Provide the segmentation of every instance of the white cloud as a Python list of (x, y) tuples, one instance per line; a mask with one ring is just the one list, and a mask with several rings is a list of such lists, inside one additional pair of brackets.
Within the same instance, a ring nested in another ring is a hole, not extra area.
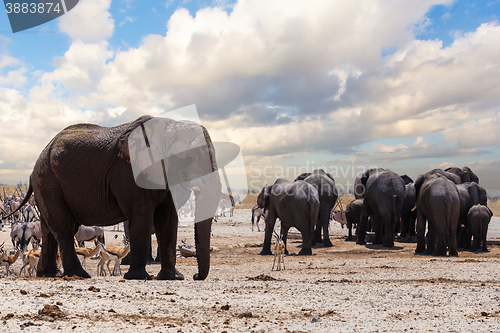
[(114, 21), (109, 11), (111, 0), (81, 0), (77, 6), (59, 19), (59, 29), (69, 35), (72, 40), (80, 40), (84, 42), (96, 42), (104, 40), (108, 38), (112, 35), (114, 28)]
[[(356, 161), (391, 161), (426, 158), (451, 158), (484, 154), (484, 148), (498, 142), (499, 119), (495, 112), (500, 104), (500, 42), (500, 26), (494, 22), (481, 25), (476, 31), (458, 35), (450, 46), (444, 48), (440, 40), (414, 40), (414, 29), (426, 28), (430, 23), (425, 16), (432, 5), (452, 1), (313, 1), (238, 1), (229, 14), (221, 8), (202, 8), (192, 17), (187, 9), (178, 9), (167, 22), (166, 35), (144, 35), (140, 46), (114, 51), (105, 40), (113, 33), (114, 21), (109, 13), (110, 1), (85, 0), (61, 19), (60, 29), (70, 35), (73, 40), (68, 50), (54, 61), (55, 70), (37, 77), (38, 81), (26, 97), (8, 103), (8, 112), (16, 112), (15, 104), (27, 103), (30, 120), (48, 127), (47, 135), (60, 126), (82, 119), (108, 125), (129, 121), (142, 114), (157, 113), (195, 103), (208, 128), (217, 128), (218, 140), (230, 140), (240, 145), (245, 155), (252, 155), (257, 159), (269, 156), (281, 158), (306, 152), (344, 154)], [(399, 137), (414, 138), (413, 145), (379, 145), (376, 140)], [(368, 153), (358, 150), (365, 142), (375, 142), (376, 152)], [(443, 134), (443, 142), (426, 140), (428, 134)], [(382, 49), (395, 49), (394, 54), (381, 58)], [(482, 135), (474, 135), (477, 127), (483, 128)], [(9, 160), (0, 151), (0, 160)], [(40, 110), (49, 114), (45, 119)]]

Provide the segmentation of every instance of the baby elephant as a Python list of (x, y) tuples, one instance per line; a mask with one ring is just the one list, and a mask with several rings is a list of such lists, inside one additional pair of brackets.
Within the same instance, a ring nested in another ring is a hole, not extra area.
[(346, 206), (346, 212), (347, 228), (349, 233), (347, 238), (346, 241), (352, 241), (352, 231), (353, 225), (356, 225), (356, 234), (357, 232), (358, 225), (360, 221), (360, 217), (363, 204), (363, 199), (355, 199)]
[(473, 242), (471, 247), (471, 251), (476, 251), (480, 247), (482, 242), (482, 250), (487, 252), (486, 237), (487, 233), (488, 225), (493, 214), (491, 210), (486, 206), (478, 204), (471, 207), (468, 213), (467, 217), (469, 225), (471, 229), (473, 238)]

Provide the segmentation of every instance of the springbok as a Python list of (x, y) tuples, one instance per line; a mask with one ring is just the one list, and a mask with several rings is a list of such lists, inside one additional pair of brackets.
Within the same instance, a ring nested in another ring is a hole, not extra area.
[(16, 262), (20, 255), (21, 251), (18, 249), (17, 248), (14, 255), (4, 255), (0, 264), (0, 266), (5, 266), (6, 268), (6, 276), (10, 275), (9, 274), (9, 270), (11, 265)]
[(89, 258), (99, 253), (103, 248), (103, 247), (102, 243), (98, 242), (98, 244), (92, 250), (85, 248), (79, 247), (75, 248), (76, 253), (78, 257), (81, 261), (82, 265), (86, 271), (86, 262), (87, 258)]
[[(130, 244), (128, 241), (124, 239), (123, 241), (125, 245), (126, 246), (122, 249), (117, 248), (119, 247), (104, 247), (104, 250), (108, 252), (110, 255), (110, 260), (115, 260), (115, 263), (112, 275), (116, 275), (120, 274), (121, 276), (120, 260), (128, 254), (130, 250)], [(115, 256), (112, 259), (111, 256)]]
[(280, 236), (275, 232), (274, 231), (274, 235), (276, 239), (276, 243), (274, 247), (275, 253), (275, 255), (272, 270), (274, 270), (274, 267), (276, 263), (276, 259), (278, 259), (278, 262), (276, 266), (277, 270), (277, 271), (281, 271), (281, 264), (283, 264), (283, 270), (285, 270), (284, 255), (285, 244), (284, 243), (280, 234)]

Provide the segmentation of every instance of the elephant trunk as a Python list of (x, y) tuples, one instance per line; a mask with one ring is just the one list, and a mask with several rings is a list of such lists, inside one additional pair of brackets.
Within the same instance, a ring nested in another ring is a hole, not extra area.
[(214, 172), (207, 176), (203, 177), (203, 184), (199, 184), (195, 193), (196, 197), (195, 220), (195, 239), (196, 253), (198, 265), (198, 273), (193, 276), (194, 280), (204, 280), (208, 274), (210, 266), (210, 240), (212, 221), (217, 209), (219, 202), (221, 190), (221, 185), (218, 172)]
[(210, 267), (210, 237), (212, 221), (212, 218), (199, 222), (195, 223), (195, 238), (196, 254), (198, 265), (198, 273), (195, 274), (193, 278), (195, 280), (204, 280), (208, 275)]

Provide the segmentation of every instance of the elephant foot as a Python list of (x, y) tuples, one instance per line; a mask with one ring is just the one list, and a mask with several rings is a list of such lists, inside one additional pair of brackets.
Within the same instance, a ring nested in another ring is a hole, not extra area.
[(323, 239), (321, 237), (317, 238), (319, 237), (315, 237), (314, 240), (316, 243), (323, 243)]
[(272, 253), (270, 249), (263, 249), (260, 253), (260, 255), (272, 255)]
[(76, 276), (82, 278), (91, 278), (91, 277), (83, 268), (79, 268), (79, 269), (70, 270), (67, 272), (65, 271), (63, 276), (71, 277)]
[(477, 251), (477, 248), (473, 247), (470, 247), (470, 251), (473, 252)]
[(345, 241), (352, 241), (352, 236), (348, 237), (347, 237)]
[(145, 269), (139, 269), (133, 270), (129, 269), (129, 271), (124, 275), (124, 279), (129, 280), (152, 280), (151, 276), (147, 273)]
[(387, 248), (391, 248), (394, 247), (394, 242), (392, 241), (384, 241), (383, 245), (382, 246)]
[(446, 249), (440, 249), (436, 248), (433, 252), (432, 255), (435, 256), (446, 256), (447, 254)]
[(37, 277), (62, 277), (63, 275), (63, 274), (60, 270), (56, 269), (57, 270), (49, 270), (37, 271), (36, 274)]
[(420, 254), (425, 252), (425, 247), (417, 247), (415, 250), (415, 254)]
[(384, 243), (382, 242), (384, 241), (375, 239), (372, 244), (375, 245), (381, 245)]
[(459, 257), (458, 256), (458, 251), (456, 250), (450, 250), (449, 252), (449, 256)]
[(164, 270), (162, 269), (159, 273), (156, 278), (158, 280), (184, 280), (184, 277), (175, 267), (172, 272), (172, 270)]
[(367, 242), (363, 239), (358, 239), (356, 243), (356, 244), (361, 245), (365, 245), (366, 243)]
[(312, 250), (310, 249), (302, 249), (299, 251), (299, 255), (312, 255)]
[(311, 246), (315, 246), (316, 244), (316, 242), (313, 238), (311, 241)]
[(325, 238), (326, 240), (325, 242), (324, 240), (323, 247), (333, 247), (333, 245), (330, 240)]
[(481, 250), (484, 252), (489, 252), (489, 251), (486, 247)]
[(205, 280), (207, 276), (202, 276), (198, 273), (197, 273), (193, 275), (193, 280), (199, 280), (197, 281)]

